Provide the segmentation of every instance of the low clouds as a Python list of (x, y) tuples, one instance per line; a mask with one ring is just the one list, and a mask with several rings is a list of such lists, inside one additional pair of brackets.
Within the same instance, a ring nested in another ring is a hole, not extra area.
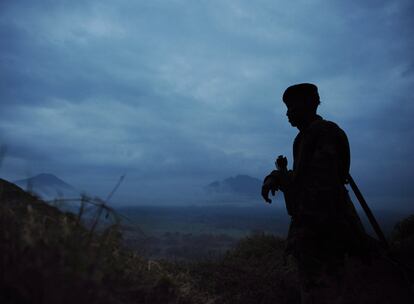
[(123, 190), (126, 198), (156, 196), (159, 188), (186, 196), (186, 189), (196, 189), (211, 181), (242, 173), (260, 177), (271, 169), (274, 156), (284, 153), (291, 157), (291, 143), (296, 132), (286, 121), (280, 97), (285, 87), (298, 82), (313, 82), (319, 85), (322, 100), (321, 115), (337, 122), (347, 131), (353, 152), (353, 172), (361, 182), (361, 186), (375, 202), (390, 194), (403, 202), (414, 196), (405, 181), (412, 178), (413, 132), (412, 113), (413, 57), (412, 20), (413, 6), (409, 1), (348, 3), (337, 1), (297, 2), (288, 4), (271, 1), (178, 1), (89, 1), (77, 4), (70, 1), (2, 2), (0, 28), (1, 44), (0, 49), (1, 87), (0, 140), (10, 148), (1, 173), (6, 178), (24, 178), (26, 173), (52, 172), (81, 188), (104, 194), (122, 173), (127, 175)]

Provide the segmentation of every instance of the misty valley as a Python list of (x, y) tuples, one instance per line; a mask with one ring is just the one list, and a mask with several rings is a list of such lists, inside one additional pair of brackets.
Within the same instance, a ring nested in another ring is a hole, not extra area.
[(235, 245), (239, 239), (251, 234), (266, 232), (282, 236), (287, 232), (288, 218), (285, 212), (276, 211), (272, 208), (263, 208), (228, 206), (206, 206), (202, 207), (190, 206), (161, 206), (157, 207), (127, 207), (116, 209), (120, 214), (125, 216), (121, 226), (125, 245), (150, 258), (162, 258), (184, 260), (194, 260), (214, 257), (223, 253)]
[[(257, 206), (242, 207), (238, 206), (149, 206), (124, 207), (116, 209), (123, 218), (121, 226), (124, 245), (142, 255), (152, 259), (163, 259), (189, 261), (214, 258), (223, 254), (228, 250), (234, 247), (240, 239), (247, 236), (265, 233), (282, 237), (286, 237), (290, 220), (285, 210), (258, 203)], [(399, 212), (382, 210), (376, 210), (376, 214), (386, 233), (390, 234), (395, 224), (408, 215)], [(367, 219), (361, 214), (362, 219), (367, 230), (373, 235)]]

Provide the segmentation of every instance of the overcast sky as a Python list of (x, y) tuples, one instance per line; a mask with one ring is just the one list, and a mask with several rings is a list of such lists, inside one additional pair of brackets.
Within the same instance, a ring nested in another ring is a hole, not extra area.
[(0, 173), (3, 178), (13, 180), (44, 172), (53, 173), (74, 186), (101, 195), (109, 192), (121, 175), (127, 175), (117, 194), (117, 200), (139, 204), (152, 192), (154, 198), (167, 201), (172, 196), (188, 196), (209, 182), (238, 174), (246, 174), (261, 178), (273, 169), (274, 158), (282, 153), (292, 159), (292, 142), (297, 132), (287, 122), (281, 96), (286, 86), (301, 82), (312, 82), (318, 85), (322, 102), (319, 112), (325, 118), (337, 122), (348, 134), (352, 152), (351, 172), (372, 205), (410, 207), (414, 202), (414, 119), (414, 38), (414, 4), (412, 0), (385, 1), (284, 1), (187, 0), (149, 1), (13, 1), (0, 1), (0, 142), (8, 148)]

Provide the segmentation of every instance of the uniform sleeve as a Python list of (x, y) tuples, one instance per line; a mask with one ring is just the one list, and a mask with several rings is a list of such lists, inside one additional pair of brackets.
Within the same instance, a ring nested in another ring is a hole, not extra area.
[(350, 154), (349, 143), (345, 132), (333, 123), (329, 123), (325, 128), (321, 129), (318, 135), (315, 139), (315, 145), (312, 157), (310, 169), (323, 175), (332, 182), (340, 184), (344, 184), (349, 172), (350, 162)]

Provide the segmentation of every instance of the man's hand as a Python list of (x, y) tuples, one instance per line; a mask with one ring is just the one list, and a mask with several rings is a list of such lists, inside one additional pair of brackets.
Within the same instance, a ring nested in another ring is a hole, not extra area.
[(269, 174), (269, 175), (265, 177), (262, 187), (261, 194), (265, 201), (270, 204), (272, 201), (269, 197), (269, 192), (271, 192), (273, 196), (277, 193), (276, 192), (279, 188), (279, 180), (278, 175), (279, 177), (279, 173), (276, 169)]

